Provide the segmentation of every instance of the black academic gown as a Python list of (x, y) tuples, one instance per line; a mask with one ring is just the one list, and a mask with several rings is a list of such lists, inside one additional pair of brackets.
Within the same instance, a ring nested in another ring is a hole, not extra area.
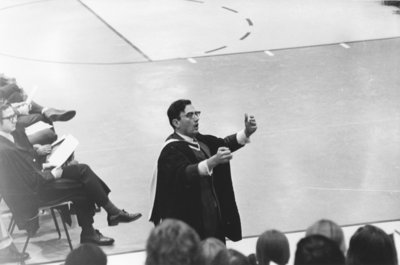
[[(37, 218), (33, 218), (38, 215), (38, 207), (41, 205), (37, 194), (39, 187), (43, 185), (46, 181), (45, 175), (51, 172), (43, 173), (37, 167), (36, 160), (29, 151), (18, 147), (3, 136), (0, 136), (0, 194), (5, 200), (8, 206), (13, 213), (16, 223), (20, 229), (25, 229), (34, 232), (38, 227), (38, 223)], [(46, 177), (51, 178), (51, 176)]]
[[(174, 141), (167, 144), (163, 149), (158, 160), (157, 173), (157, 181), (156, 190), (153, 208), (151, 213), (150, 220), (156, 224), (162, 219), (171, 218), (182, 220), (191, 226), (198, 232), (201, 238), (203, 231), (202, 218), (201, 187), (200, 189), (198, 166), (199, 161), (189, 146), (189, 143), (185, 141), (177, 134), (172, 134), (166, 139), (176, 139), (179, 141)], [(214, 183), (214, 187), (217, 198), (218, 198), (222, 221), (221, 233), (233, 241), (239, 241), (242, 237), (240, 218), (237, 207), (232, 182), (230, 168), (230, 163), (219, 165), (213, 169)], [(242, 147), (236, 140), (236, 135), (231, 135), (223, 139), (214, 136), (197, 134), (196, 139), (204, 144), (209, 148), (211, 156), (217, 153), (218, 148), (224, 146), (229, 148), (232, 152)]]

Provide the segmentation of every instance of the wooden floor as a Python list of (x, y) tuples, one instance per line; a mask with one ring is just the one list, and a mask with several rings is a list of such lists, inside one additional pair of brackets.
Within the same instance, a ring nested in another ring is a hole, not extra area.
[[(39, 87), (34, 100), (44, 105), (77, 110), (77, 115), (71, 122), (55, 124), (58, 134), (72, 133), (80, 142), (76, 155), (77, 159), (90, 165), (112, 188), (111, 198), (116, 204), (129, 211), (140, 211), (146, 216), (149, 210), (149, 184), (156, 159), (165, 138), (171, 132), (165, 112), (171, 102), (179, 98), (190, 98), (201, 113), (200, 132), (224, 136), (242, 128), (244, 112), (255, 114), (260, 126), (250, 145), (235, 154), (232, 165), (235, 190), (245, 236), (255, 236), (272, 227), (286, 232), (302, 230), (319, 218), (330, 218), (343, 225), (399, 219), (400, 191), (400, 54), (400, 15), (394, 13), (395, 7), (384, 6), (378, 1), (303, 0), (206, 1), (196, 0), (158, 0), (41, 0), (0, 0), (0, 72), (13, 76), (28, 92), (35, 86)], [(151, 226), (145, 217), (133, 223), (109, 228), (104, 211), (96, 216), (96, 226), (106, 235), (116, 238), (115, 246), (103, 248), (108, 254), (125, 253), (143, 249)], [(52, 224), (44, 214), (39, 236), (33, 240), (28, 249), (32, 257), (27, 263), (34, 264), (62, 260), (68, 252), (66, 239), (56, 240)], [(79, 244), (79, 228), (75, 223), (71, 231), (74, 244)], [(23, 247), (24, 233), (16, 233), (15, 238), (18, 247)]]

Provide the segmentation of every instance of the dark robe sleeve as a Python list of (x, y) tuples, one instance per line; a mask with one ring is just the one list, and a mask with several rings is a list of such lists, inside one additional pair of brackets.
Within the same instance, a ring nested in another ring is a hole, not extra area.
[(211, 155), (212, 155), (216, 154), (219, 147), (227, 147), (233, 152), (243, 147), (244, 145), (239, 144), (237, 140), (237, 134), (234, 134), (227, 136), (224, 138), (220, 138), (210, 135), (198, 135), (197, 138), (201, 141), (207, 144), (207, 145), (210, 149)]
[(196, 190), (198, 190), (194, 188), (199, 186), (199, 180), (198, 163), (193, 161), (195, 160), (192, 152), (185, 152), (184, 143), (180, 142), (173, 142), (164, 147), (158, 160), (157, 171), (157, 180), (156, 193), (153, 212), (150, 220), (157, 224), (162, 219), (168, 217), (174, 217), (182, 219), (185, 217), (180, 216), (190, 204), (186, 196)]

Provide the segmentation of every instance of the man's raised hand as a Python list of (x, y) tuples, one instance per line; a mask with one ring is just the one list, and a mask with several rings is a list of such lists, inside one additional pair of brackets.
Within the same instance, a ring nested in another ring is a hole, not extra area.
[(254, 116), (252, 115), (248, 115), (246, 112), (245, 114), (245, 133), (247, 137), (250, 137), (257, 129), (257, 124)]

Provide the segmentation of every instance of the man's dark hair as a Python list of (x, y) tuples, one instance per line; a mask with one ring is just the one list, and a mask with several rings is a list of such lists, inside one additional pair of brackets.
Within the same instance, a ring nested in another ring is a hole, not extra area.
[(21, 102), (25, 100), (25, 97), (23, 89), (18, 86), (18, 85), (14, 83), (10, 83), (8, 84), (0, 87), (1, 95), (0, 95), (3, 100), (4, 101), (11, 104), (12, 103)]
[(169, 122), (173, 129), (175, 129), (175, 128), (172, 122), (175, 119), (180, 119), (180, 113), (184, 111), (186, 107), (186, 106), (191, 104), (191, 101), (186, 99), (180, 99), (172, 103), (168, 109), (167, 113), (169, 120)]
[(200, 238), (194, 229), (182, 221), (171, 219), (166, 219), (154, 228), (151, 232), (147, 240), (146, 247), (146, 253), (147, 255), (145, 265), (194, 265), (198, 263), (200, 251)]
[(266, 231), (262, 234), (259, 237), (256, 244), (256, 256), (259, 264), (264, 265), (268, 264), (272, 261), (278, 264), (287, 264), (289, 260), (290, 256), (290, 249), (289, 242), (285, 234), (275, 229), (271, 229)]
[(4, 111), (11, 107), (10, 105), (6, 104), (0, 103), (0, 125), (4, 124), (3, 123), (3, 111)]
[(65, 265), (106, 265), (107, 263), (107, 256), (99, 246), (92, 244), (82, 244), (77, 248), (71, 251), (68, 255), (65, 262)]
[(394, 243), (392, 238), (386, 233), (381, 229), (375, 226), (371, 225), (366, 225), (359, 228), (353, 235), (350, 240), (349, 247), (347, 254), (347, 264), (352, 265), (398, 265), (397, 255)]
[(345, 265), (345, 258), (343, 253), (340, 249), (337, 243), (330, 239), (324, 236), (320, 235), (313, 235), (302, 238), (297, 244), (297, 247), (295, 255), (294, 265)]

